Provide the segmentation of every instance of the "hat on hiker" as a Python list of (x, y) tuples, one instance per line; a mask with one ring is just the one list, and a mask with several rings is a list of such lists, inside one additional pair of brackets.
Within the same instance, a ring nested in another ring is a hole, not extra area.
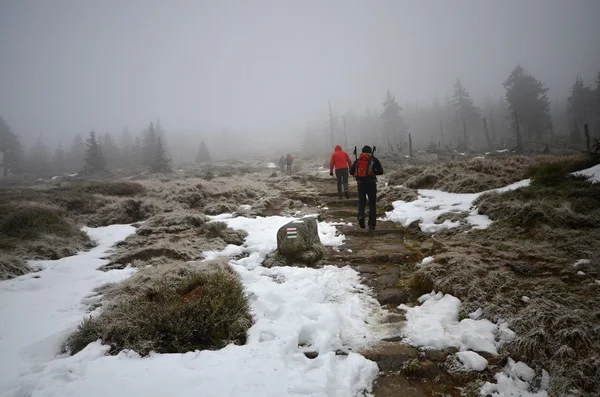
[(362, 150), (363, 153), (372, 153), (372, 150), (370, 146), (367, 145), (363, 147)]

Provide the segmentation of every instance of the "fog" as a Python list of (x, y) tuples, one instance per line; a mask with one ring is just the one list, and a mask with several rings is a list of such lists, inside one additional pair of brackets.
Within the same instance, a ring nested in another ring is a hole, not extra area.
[(40, 136), (52, 147), (62, 141), (67, 147), (76, 133), (86, 134), (91, 130), (118, 134), (126, 127), (137, 133), (157, 118), (171, 137), (202, 136), (227, 129), (257, 144), (288, 143), (301, 142), (306, 127), (328, 129), (328, 102), (339, 115), (350, 110), (362, 114), (367, 108), (379, 110), (389, 88), (399, 103), (428, 103), (452, 95), (454, 82), (459, 77), (478, 105), (485, 97), (500, 98), (505, 92), (502, 83), (518, 63), (547, 86), (550, 100), (566, 99), (577, 75), (591, 86), (600, 68), (600, 0), (424, 1), (276, 1), (89, 0), (5, 0), (0, 3), (0, 114), (27, 145)]

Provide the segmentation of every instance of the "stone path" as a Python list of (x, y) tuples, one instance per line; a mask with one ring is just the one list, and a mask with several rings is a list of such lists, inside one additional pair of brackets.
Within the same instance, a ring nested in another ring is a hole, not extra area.
[[(408, 285), (408, 281), (417, 264), (427, 255), (427, 251), (431, 249), (431, 245), (424, 241), (416, 241), (407, 229), (393, 222), (378, 221), (376, 231), (372, 232), (357, 226), (357, 214), (358, 202), (355, 185), (351, 187), (351, 199), (338, 199), (335, 181), (321, 178), (307, 178), (303, 180), (298, 176), (295, 180), (301, 180), (302, 189), (284, 191), (284, 200), (297, 200), (317, 209), (321, 219), (330, 222), (351, 223), (352, 225), (338, 225), (338, 230), (346, 236), (346, 243), (336, 250), (331, 248), (328, 263), (340, 266), (350, 266), (359, 272), (363, 278), (365, 284), (372, 288), (378, 301), (391, 312), (387, 322), (397, 324), (398, 336), (405, 318), (402, 312), (395, 308), (400, 304), (415, 301), (418, 296)], [(417, 397), (434, 396), (459, 396), (462, 382), (445, 373), (440, 367), (447, 357), (445, 352), (434, 350), (424, 352), (400, 342), (402, 338), (399, 336), (383, 341), (368, 351), (360, 352), (366, 357), (378, 363), (381, 373), (374, 386), (373, 394), (377, 397), (413, 396)], [(382, 217), (384, 214), (382, 210), (377, 216)]]

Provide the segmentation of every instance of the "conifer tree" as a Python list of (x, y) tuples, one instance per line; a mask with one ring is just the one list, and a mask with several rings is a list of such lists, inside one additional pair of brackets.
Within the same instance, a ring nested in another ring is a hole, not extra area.
[(393, 96), (389, 89), (386, 93), (386, 99), (383, 105), (384, 109), (381, 115), (383, 132), (390, 151), (392, 151), (399, 145), (401, 145), (404, 137), (407, 133), (407, 127), (400, 113), (402, 109), (395, 99), (394, 94)]
[(84, 164), (84, 159), (86, 151), (86, 147), (84, 142), (80, 134), (76, 134), (72, 143), (70, 151), (68, 155), (68, 159), (69, 167), (73, 170), (78, 170), (82, 168)]
[(86, 151), (84, 160), (84, 164), (83, 173), (90, 174), (97, 173), (106, 171), (106, 162), (102, 152), (102, 150), (97, 140), (95, 131), (91, 131), (89, 137), (86, 142)]
[(66, 155), (64, 149), (63, 149), (61, 144), (59, 144), (59, 145), (55, 151), (54, 154), (52, 162), (54, 171), (58, 173), (62, 173), (65, 172), (66, 160)]
[(201, 143), (199, 147), (195, 161), (198, 164), (205, 164), (210, 163), (212, 159), (204, 141), (201, 141)]
[(108, 168), (118, 168), (121, 164), (121, 155), (120, 151), (113, 138), (111, 134), (105, 133), (103, 137), (101, 146), (103, 154), (107, 162)]
[(3, 169), (3, 176), (7, 177), (9, 173), (18, 173), (21, 171), (21, 167), (23, 160), (23, 149), (18, 136), (11, 131), (9, 126), (4, 119), (0, 116), (0, 165)]
[(529, 74), (518, 64), (503, 85), (506, 90), (506, 99), (508, 103), (511, 115), (517, 113), (520, 125), (525, 126), (526, 133), (525, 137), (530, 140), (534, 138), (538, 140), (542, 140), (544, 136), (552, 131), (553, 126), (550, 114), (550, 102), (546, 94), (549, 88), (545, 88), (543, 83)]
[(143, 162), (145, 166), (152, 166), (155, 159), (155, 155), (157, 150), (157, 144), (158, 136), (153, 122), (151, 122), (149, 126), (143, 133), (143, 143), (142, 141), (143, 149)]
[(167, 159), (163, 144), (162, 143), (162, 138), (158, 135), (157, 140), (156, 147), (153, 161), (150, 168), (151, 172), (158, 173), (164, 173), (171, 172), (170, 161)]

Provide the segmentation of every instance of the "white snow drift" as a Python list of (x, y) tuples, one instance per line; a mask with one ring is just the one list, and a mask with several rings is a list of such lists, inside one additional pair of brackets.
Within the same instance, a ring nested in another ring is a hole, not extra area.
[[(106, 356), (107, 348), (96, 341), (74, 356), (56, 356), (60, 345), (83, 317), (89, 300), (84, 299), (97, 286), (110, 281), (117, 281), (132, 273), (130, 269), (105, 273), (95, 270), (106, 261), (99, 259), (113, 243), (126, 237), (134, 229), (128, 226), (88, 229), (90, 234), (100, 240), (101, 245), (92, 252), (58, 261), (48, 261), (39, 279), (32, 275), (0, 283), (0, 317), (2, 321), (0, 389), (2, 396), (122, 396), (143, 395), (147, 397), (168, 395), (187, 396), (353, 396), (369, 390), (378, 371), (378, 365), (351, 351), (383, 338), (378, 321), (383, 314), (376, 300), (366, 293), (358, 273), (349, 268), (326, 267), (321, 269), (287, 267), (266, 269), (260, 265), (265, 256), (276, 248), (276, 233), (278, 228), (293, 219), (281, 217), (255, 218), (218, 216), (232, 228), (246, 230), (249, 234), (243, 246), (228, 246), (223, 252), (207, 252), (205, 257), (248, 255), (232, 262), (249, 294), (255, 322), (249, 331), (247, 344), (243, 346), (232, 345), (217, 351), (191, 352), (187, 354), (155, 354), (142, 358), (128, 350), (116, 356)], [(319, 235), (326, 246), (340, 245), (345, 237), (336, 235), (335, 226), (319, 223)], [(311, 360), (304, 355), (304, 351), (319, 352), (318, 358)], [(349, 355), (335, 355), (340, 350)]]

